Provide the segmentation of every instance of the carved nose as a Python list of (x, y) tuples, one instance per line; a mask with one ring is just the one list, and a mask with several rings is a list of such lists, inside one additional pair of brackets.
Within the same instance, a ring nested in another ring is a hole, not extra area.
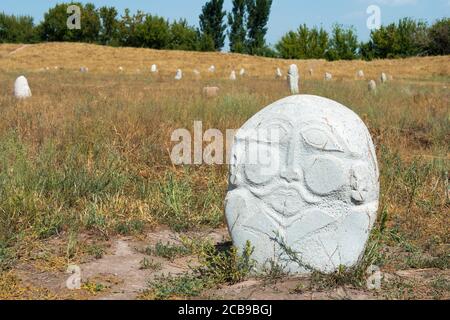
[(287, 152), (287, 157), (285, 165), (285, 167), (281, 169), (280, 176), (288, 182), (300, 181), (300, 170), (297, 166), (296, 161), (296, 155), (299, 153), (300, 149), (298, 143), (296, 143), (295, 139), (291, 139)]

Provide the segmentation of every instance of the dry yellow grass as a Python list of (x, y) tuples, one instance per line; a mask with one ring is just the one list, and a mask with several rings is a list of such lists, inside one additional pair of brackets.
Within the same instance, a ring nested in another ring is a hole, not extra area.
[[(428, 79), (436, 77), (448, 76), (450, 72), (450, 56), (400, 59), (401, 60), (376, 60), (371, 62), (359, 61), (344, 61), (328, 62), (324, 60), (289, 60), (255, 57), (246, 55), (223, 53), (209, 53), (157, 50), (137, 48), (119, 48), (77, 43), (49, 43), (32, 45), (21, 48), (21, 45), (0, 45), (0, 71), (37, 71), (42, 68), (58, 66), (70, 70), (78, 70), (82, 66), (88, 67), (90, 71), (105, 73), (117, 72), (119, 67), (123, 67), (125, 73), (136, 73), (138, 69), (142, 71), (148, 71), (153, 63), (157, 64), (161, 73), (165, 75), (174, 75), (177, 68), (181, 68), (189, 77), (193, 70), (197, 69), (205, 74), (210, 65), (216, 65), (217, 74), (227, 78), (231, 71), (245, 68), (249, 76), (263, 78), (274, 78), (277, 66), (285, 72), (290, 64), (294, 63), (298, 64), (300, 72), (305, 78), (314, 79), (322, 79), (325, 72), (332, 72), (334, 79), (354, 79), (358, 70), (363, 69), (367, 79), (378, 79), (382, 71), (392, 75), (397, 79)], [(309, 77), (309, 68), (314, 70), (313, 76)]]
[[(301, 92), (323, 96), (339, 101), (359, 114), (368, 126), (375, 141), (382, 175), (381, 212), (387, 213), (387, 236), (381, 247), (386, 253), (385, 268), (425, 267), (436, 264), (441, 268), (445, 262), (450, 236), (448, 228), (449, 204), (446, 194), (450, 156), (449, 98), (450, 70), (450, 56), (366, 62), (287, 61), (221, 53), (199, 53), (126, 48), (115, 48), (84, 44), (53, 43), (27, 46), (0, 44), (0, 271), (3, 264), (13, 268), (15, 257), (25, 256), (26, 248), (37, 239), (47, 244), (48, 239), (57, 236), (64, 244), (57, 262), (69, 252), (79, 254), (81, 244), (67, 236), (87, 232), (94, 238), (104, 239), (118, 234), (141, 235), (159, 223), (181, 231), (204, 227), (214, 228), (223, 225), (223, 201), (227, 185), (227, 166), (193, 166), (188, 168), (174, 167), (169, 160), (170, 136), (174, 129), (185, 128), (192, 130), (194, 120), (203, 120), (203, 129), (216, 128), (222, 131), (238, 128), (250, 117), (266, 105), (288, 94), (286, 81), (274, 79), (276, 66), (286, 70), (289, 63), (298, 62), (302, 75)], [(378, 78), (381, 72), (392, 74), (395, 80), (379, 87), (378, 94), (368, 94), (366, 81), (354, 81), (358, 69), (363, 69), (367, 78)], [(34, 96), (30, 99), (19, 101), (11, 97), (14, 80), (21, 72), (27, 76)], [(0, 289), (15, 297), (24, 294), (14, 279), (6, 275), (0, 282)], [(221, 88), (218, 98), (207, 99), (201, 94), (204, 85), (215, 85)], [(242, 68), (247, 69), (247, 76), (234, 82), (228, 80), (229, 71)], [(187, 80), (177, 82), (173, 80), (177, 68), (184, 69)], [(202, 80), (190, 81), (194, 67), (202, 71)], [(334, 74), (334, 80), (328, 83), (322, 80), (325, 70)], [(151, 75), (149, 68), (154, 63), (159, 65), (160, 75)], [(65, 70), (38, 71), (46, 67), (60, 66)], [(213, 75), (205, 71), (213, 63), (218, 71)], [(80, 66), (88, 66), (90, 73), (79, 73)], [(315, 70), (313, 78), (308, 75), (309, 67)], [(124, 66), (125, 73), (118, 73), (118, 66)]]

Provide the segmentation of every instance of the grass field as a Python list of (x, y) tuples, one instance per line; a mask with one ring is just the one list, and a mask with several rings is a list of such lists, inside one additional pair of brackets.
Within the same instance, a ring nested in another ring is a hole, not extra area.
[[(223, 202), (227, 187), (227, 166), (173, 166), (169, 157), (173, 144), (169, 141), (172, 131), (179, 128), (193, 129), (193, 121), (203, 121), (203, 128), (236, 129), (263, 107), (289, 94), (285, 80), (275, 80), (275, 68), (280, 67), (284, 72), (292, 61), (259, 58), (240, 55), (110, 48), (91, 45), (62, 43), (27, 46), (0, 44), (0, 298), (95, 298), (106, 294), (124, 279), (86, 279), (80, 291), (74, 292), (59, 288), (67, 276), (64, 272), (69, 264), (81, 264), (99, 260), (111, 254), (117, 240), (141, 244), (151, 243), (152, 236), (168, 231), (190, 236), (174, 248), (158, 241), (151, 250), (140, 250), (141, 268), (149, 280), (171, 260), (192, 256), (201, 267), (192, 268), (176, 278), (156, 277), (136, 298), (170, 298), (196, 295), (212, 297), (219, 285), (234, 285), (249, 278), (246, 269), (235, 268), (236, 257), (232, 251), (218, 252), (195, 237), (198, 233), (224, 230)], [(449, 258), (450, 246), (449, 217), (450, 114), (449, 110), (450, 56), (366, 62), (297, 61), (301, 75), (301, 92), (331, 98), (353, 109), (366, 123), (376, 144), (381, 174), (381, 201), (378, 224), (370, 243), (370, 261), (392, 277), (375, 296), (379, 298), (450, 298)], [(331, 290), (337, 286), (347, 286), (365, 292), (354, 278), (345, 273), (313, 280), (315, 285), (306, 291)], [(33, 95), (31, 99), (19, 101), (12, 96), (14, 81), (21, 73), (27, 76)], [(379, 84), (377, 94), (369, 94), (366, 81), (378, 78), (383, 71), (395, 78), (384, 85)], [(202, 96), (202, 88), (207, 85), (220, 86), (220, 95), (210, 100)], [(280, 284), (291, 280), (271, 269), (264, 278)], [(228, 80), (229, 73), (244, 67), (248, 73), (234, 82)], [(179, 83), (173, 80), (177, 68), (183, 69), (185, 76)], [(428, 269), (427, 276), (401, 277), (401, 271), (414, 275)], [(325, 70), (334, 74), (333, 82), (322, 81)], [(149, 70), (152, 63), (158, 64), (160, 74), (152, 75)], [(356, 71), (364, 69), (366, 80), (356, 80)], [(203, 78), (196, 80), (191, 71), (196, 68), (202, 72)], [(213, 63), (217, 69), (216, 74), (207, 74), (206, 70)], [(89, 67), (89, 73), (79, 73), (80, 66)], [(208, 275), (208, 281), (200, 281), (197, 274)], [(304, 293), (295, 290), (290, 293), (295, 297)], [(306, 71), (315, 69), (312, 76)], [(117, 72), (120, 65), (125, 72)]]

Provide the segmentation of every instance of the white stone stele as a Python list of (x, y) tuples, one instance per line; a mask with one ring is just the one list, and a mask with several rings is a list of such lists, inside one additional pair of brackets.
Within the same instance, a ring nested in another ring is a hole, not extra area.
[(175, 77), (175, 80), (181, 80), (183, 76), (182, 70), (181, 69), (177, 69)]
[(363, 70), (359, 70), (357, 73), (357, 77), (362, 78), (366, 77), (365, 76), (364, 71)]
[(151, 67), (150, 71), (153, 73), (159, 72), (158, 71), (158, 69), (156, 64), (153, 64)]
[[(295, 95), (280, 100), (270, 105), (255, 115), (239, 129), (235, 137), (230, 160), (229, 187), (225, 202), (225, 210), (228, 228), (235, 246), (242, 250), (248, 240), (254, 248), (253, 258), (257, 261), (257, 269), (261, 270), (272, 261), (289, 273), (309, 273), (313, 270), (330, 273), (342, 266), (353, 267), (363, 255), (368, 238), (377, 216), (379, 196), (379, 173), (375, 150), (369, 131), (362, 121), (353, 111), (334, 101), (321, 97), (309, 95)], [(289, 259), (280, 242), (295, 252), (300, 264)], [(255, 154), (261, 155), (261, 161), (255, 161)], [(272, 161), (268, 161), (264, 155), (271, 155)]]
[(240, 76), (244, 76), (246, 72), (244, 68), (241, 68), (240, 73), (239, 71)]
[(313, 69), (309, 69), (309, 75), (312, 76), (313, 76), (314, 72)]
[(14, 86), (14, 94), (16, 98), (23, 99), (31, 97), (32, 95), (27, 79), (23, 76), (19, 76), (16, 80)]
[(282, 78), (283, 75), (281, 70), (282, 69), (278, 68), (276, 70), (276, 77), (278, 78)]
[(377, 85), (375, 81), (374, 80), (370, 80), (368, 84), (368, 90), (371, 92), (376, 92), (377, 88)]
[(332, 79), (333, 78), (331, 73), (326, 72), (324, 78), (326, 81), (331, 81)]
[(386, 83), (388, 80), (388, 78), (386, 74), (384, 73), (382, 73), (380, 77), (381, 84), (382, 83)]
[(294, 95), (299, 93), (299, 75), (298, 68), (296, 64), (292, 64), (289, 68), (287, 77), (290, 90), (291, 94), (293, 94)]
[(229, 79), (233, 81), (235, 81), (237, 79), (236, 74), (237, 73), (233, 70), (230, 75)]
[(214, 65), (213, 65), (209, 67), (208, 71), (212, 73), (214, 73), (216, 69)]

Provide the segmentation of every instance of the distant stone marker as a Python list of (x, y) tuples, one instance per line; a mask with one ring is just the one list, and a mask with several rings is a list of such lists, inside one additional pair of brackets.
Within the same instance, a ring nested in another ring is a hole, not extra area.
[(293, 64), (289, 67), (287, 79), (288, 77), (288, 82), (291, 93), (292, 94), (294, 95), (299, 93), (299, 75), (298, 68), (296, 64)]
[(31, 97), (32, 95), (27, 79), (23, 76), (19, 76), (16, 80), (15, 82), (14, 89), (14, 94), (16, 98), (23, 99)]
[(208, 70), (209, 72), (214, 73), (216, 69), (214, 65), (211, 65)]
[(236, 74), (237, 73), (233, 70), (230, 75), (229, 79), (233, 81), (235, 81), (237, 79)]
[(119, 72), (123, 72), (124, 70), (125, 69), (121, 66), (118, 68)]
[(175, 80), (181, 80), (183, 76), (182, 70), (181, 69), (177, 69), (175, 77)]
[(364, 71), (363, 70), (359, 70), (357, 73), (357, 77), (360, 78), (364, 78), (365, 76)]
[(326, 81), (331, 81), (332, 79), (333, 78), (331, 73), (326, 72), (324, 78)]
[(246, 72), (244, 68), (241, 68), (240, 73), (239, 71), (240, 76), (244, 76)]
[(153, 64), (151, 67), (151, 72), (154, 73), (158, 72), (158, 69), (156, 64)]
[(207, 97), (209, 98), (216, 97), (218, 96), (219, 92), (220, 89), (217, 87), (204, 87), (203, 90), (203, 94)]
[(282, 69), (278, 68), (276, 70), (276, 77), (278, 78), (282, 78), (283, 75), (281, 70)]
[(374, 80), (370, 80), (368, 84), (368, 90), (371, 92), (376, 92), (377, 88), (376, 82)]
[(312, 76), (313, 76), (314, 72), (313, 69), (309, 69), (309, 75)]
[(86, 73), (90, 70), (86, 67), (81, 67), (80, 70), (81, 73)]
[[(370, 134), (363, 122), (353, 111), (334, 101), (320, 97), (308, 95), (298, 95), (285, 98), (270, 105), (252, 117), (236, 134), (232, 148), (228, 191), (225, 203), (226, 220), (235, 247), (242, 250), (248, 240), (254, 248), (252, 256), (256, 261), (260, 270), (274, 262), (290, 273), (309, 273), (315, 270), (328, 273), (338, 270), (341, 266), (348, 267), (355, 266), (363, 254), (370, 232), (376, 220), (379, 197), (379, 174), (375, 150)], [(301, 263), (294, 262), (287, 254), (286, 248), (290, 249)]]
[(387, 75), (383, 72), (380, 77), (381, 84), (382, 83), (386, 83), (388, 80)]

